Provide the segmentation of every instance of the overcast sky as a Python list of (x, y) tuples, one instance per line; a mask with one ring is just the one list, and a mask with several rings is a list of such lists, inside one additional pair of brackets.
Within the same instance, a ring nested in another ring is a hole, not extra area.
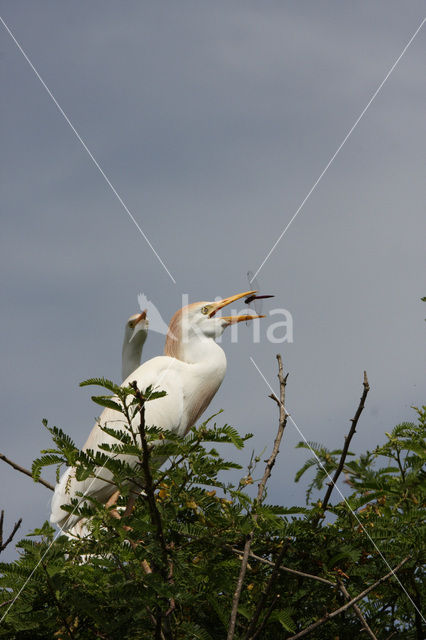
[[(40, 419), (62, 427), (81, 446), (99, 412), (90, 400), (90, 389), (79, 389), (79, 381), (100, 374), (120, 381), (122, 335), (127, 317), (138, 310), (137, 293), (148, 295), (167, 322), (187, 293), (192, 302), (226, 296), (248, 289), (246, 270), (257, 270), (421, 22), (424, 3), (383, 0), (372, 2), (200, 1), (30, 1), (2, 0), (0, 13), (172, 274), (173, 282), (99, 172), (4, 27), (0, 26), (2, 196), (1, 201), (1, 451), (26, 467), (50, 441)], [(384, 433), (400, 421), (415, 418), (411, 406), (424, 403), (425, 283), (424, 229), (425, 177), (425, 53), (426, 29), (422, 28), (258, 275), (263, 292), (277, 295), (265, 309), (286, 308), (295, 322), (293, 344), (269, 344), (265, 331), (274, 319), (263, 319), (261, 343), (254, 345), (250, 327), (241, 326), (237, 345), (223, 339), (228, 361), (227, 377), (206, 415), (223, 407), (223, 420), (256, 435), (239, 460), (247, 462), (252, 447), (269, 452), (276, 429), (276, 409), (250, 355), (273, 386), (276, 379), (275, 352), (281, 351), (289, 375), (287, 407), (306, 439), (339, 447), (361, 395), (363, 369), (368, 372), (372, 389), (352, 449), (358, 453), (385, 440)], [(0, 467), (1, 507), (5, 509), (6, 528), (23, 516), (21, 535), (48, 519), (50, 492), (2, 463)], [(270, 485), (269, 498), (273, 503), (303, 503), (304, 486), (292, 487), (293, 476), (308, 454), (293, 447), (301, 439), (290, 423)], [(143, 354), (146, 360), (162, 352), (164, 337), (151, 332)]]

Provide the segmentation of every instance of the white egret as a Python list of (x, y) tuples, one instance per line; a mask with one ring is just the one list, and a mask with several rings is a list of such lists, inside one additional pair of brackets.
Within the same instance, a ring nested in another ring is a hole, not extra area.
[[(149, 323), (147, 317), (147, 308), (141, 314), (134, 314), (126, 321), (122, 349), (122, 381), (128, 377), (140, 366), (143, 347), (147, 337)], [(82, 537), (91, 534), (86, 525), (86, 519), (81, 519), (76, 525), (67, 531), (66, 535), (71, 538), (78, 536)], [(110, 498), (110, 502), (114, 503), (118, 500), (119, 494), (118, 492)], [(118, 507), (117, 511), (123, 508)]]
[(143, 347), (147, 337), (149, 323), (147, 317), (147, 312), (145, 309), (142, 313), (132, 315), (126, 323), (122, 351), (122, 380), (124, 380), (134, 371), (140, 366)]
[[(122, 349), (122, 381), (127, 378), (140, 366), (143, 347), (147, 337), (149, 323), (147, 317), (147, 311), (146, 309), (139, 314), (134, 314), (126, 321)], [(86, 525), (86, 519), (82, 519), (66, 532), (67, 536), (71, 538), (78, 536), (82, 537), (91, 534)], [(115, 496), (111, 498), (113, 504), (118, 500), (119, 494), (118, 491)], [(117, 510), (123, 509), (119, 507)]]
[[(166, 396), (147, 403), (145, 409), (146, 426), (155, 426), (184, 436), (206, 409), (222, 383), (226, 369), (226, 359), (224, 351), (215, 341), (229, 325), (263, 316), (247, 315), (220, 317), (215, 315), (219, 310), (233, 302), (257, 292), (249, 291), (229, 297), (217, 302), (201, 302), (190, 304), (175, 313), (170, 323), (163, 356), (158, 356), (144, 363), (131, 374), (131, 379), (136, 381), (139, 389), (143, 390), (152, 385), (158, 389), (166, 391)], [(117, 488), (111, 482), (112, 474), (104, 468), (100, 473), (106, 480), (96, 477), (77, 482), (74, 468), (67, 468), (56, 487), (53, 497), (50, 521), (59, 525), (65, 531), (74, 526), (80, 519), (79, 514), (68, 514), (60, 505), (70, 504), (78, 491), (105, 504)], [(98, 422), (93, 428), (82, 450), (98, 450), (101, 443), (114, 444), (116, 440), (101, 430), (99, 424), (119, 429), (123, 427), (123, 415), (107, 407), (102, 413)], [(124, 455), (119, 457), (131, 464), (135, 463), (134, 457)], [(137, 433), (138, 416), (134, 425)]]

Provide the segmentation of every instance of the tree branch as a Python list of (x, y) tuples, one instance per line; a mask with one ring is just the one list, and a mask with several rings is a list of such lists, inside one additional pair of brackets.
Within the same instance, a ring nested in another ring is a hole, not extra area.
[(43, 569), (46, 575), (46, 581), (48, 589), (51, 595), (53, 601), (55, 605), (58, 610), (59, 615), (64, 625), (64, 629), (67, 633), (70, 638), (73, 639), (74, 635), (66, 615), (62, 608), (61, 604), (56, 596), (55, 590), (52, 585), (50, 579), (46, 566), (44, 563), (42, 557), (41, 564)]
[(14, 462), (5, 456), (4, 454), (0, 453), (0, 460), (2, 460), (11, 466), (16, 470), (20, 471), (21, 473), (25, 474), (33, 479), (33, 481), (37, 482), (43, 485), (53, 491), (54, 491), (54, 486), (48, 482), (41, 478), (35, 480), (32, 475), (31, 471)]
[[(285, 390), (288, 374), (284, 377), (283, 372), (282, 359), (280, 353), (276, 356), (278, 363), (278, 375), (280, 386), (280, 399), (279, 401), (273, 393), (272, 398), (278, 403), (279, 409), (279, 425), (272, 452), (266, 463), (265, 471), (262, 479), (258, 486), (258, 492), (254, 507), (262, 502), (266, 483), (270, 476), (277, 456), (279, 452), (279, 448), (287, 420), (287, 413), (285, 409)], [(231, 613), (227, 637), (227, 640), (233, 640), (235, 632), (235, 628), (239, 602), (243, 584), (247, 568), (249, 553), (254, 534), (253, 529), (246, 538), (240, 570), (235, 591), (233, 596)], [(257, 520), (257, 515), (254, 510), (253, 517), (255, 523)]]
[(4, 510), (1, 510), (0, 517), (0, 553), (9, 545), (16, 533), (20, 526), (22, 522), (22, 518), (19, 519), (15, 524), (11, 533), (5, 542), (3, 544), (3, 537), (4, 515)]
[(254, 634), (251, 636), (250, 640), (255, 640), (263, 630), (273, 610), (277, 604), (280, 598), (280, 594), (276, 594), (273, 599), (271, 604), (268, 609), (263, 619), (261, 624)]
[(297, 640), (307, 635), (312, 631), (329, 620), (335, 617), (352, 606), (357, 602), (362, 599), (378, 586), (391, 577), (411, 558), (407, 556), (393, 569), (387, 574), (380, 579), (341, 607), (332, 612), (327, 614), (296, 634), (286, 640)]
[[(162, 577), (165, 582), (170, 582), (170, 577), (168, 568), (169, 562), (169, 552), (165, 540), (161, 516), (156, 504), (152, 475), (150, 465), (150, 460), (151, 452), (147, 441), (145, 427), (145, 398), (138, 388), (136, 382), (129, 384), (135, 391), (136, 396), (139, 402), (139, 413), (140, 417), (139, 430), (143, 455), (140, 461), (144, 473), (145, 483), (145, 489), (152, 523), (155, 528), (157, 540), (161, 550), (161, 562), (157, 567)], [(164, 623), (164, 635), (170, 639), (171, 635), (168, 622), (164, 613), (160, 610), (156, 618), (157, 622), (155, 632), (155, 637), (162, 638)]]
[[(255, 612), (252, 617), (243, 640), (252, 640), (259, 633), (255, 633), (258, 620), (265, 605), (268, 596), (277, 578), (280, 568), (280, 564), (283, 557), (288, 548), (288, 544), (283, 545), (279, 553), (276, 560), (273, 564), (273, 569), (265, 588), (259, 599)], [(259, 632), (262, 627), (262, 624), (258, 630)], [(274, 597), (273, 602), (276, 601)]]
[[(304, 572), (299, 571), (285, 566), (280, 564), (279, 570), (285, 572), (301, 577), (315, 580), (333, 587), (337, 586), (335, 583), (322, 577), (311, 574)], [(250, 551), (249, 556), (250, 557), (259, 561), (260, 562), (274, 567), (275, 563), (262, 557), (257, 555)], [(243, 551), (234, 548), (230, 549), (236, 554), (241, 556), (243, 553)]]
[[(369, 626), (362, 613), (360, 609), (356, 603), (354, 603), (353, 608), (364, 629), (372, 640), (378, 640), (376, 636), (373, 632)], [(338, 578), (339, 587), (344, 596), (347, 600), (351, 600), (351, 597), (345, 586), (342, 581)]]
[(357, 410), (353, 419), (351, 419), (352, 424), (348, 434), (345, 438), (344, 446), (341, 455), (339, 462), (332, 479), (328, 484), (327, 490), (321, 505), (322, 513), (317, 515), (313, 522), (314, 526), (317, 524), (321, 517), (324, 517), (332, 491), (343, 469), (349, 448), (350, 443), (356, 431), (357, 423), (364, 408), (366, 399), (370, 388), (366, 371), (364, 371), (363, 391)]

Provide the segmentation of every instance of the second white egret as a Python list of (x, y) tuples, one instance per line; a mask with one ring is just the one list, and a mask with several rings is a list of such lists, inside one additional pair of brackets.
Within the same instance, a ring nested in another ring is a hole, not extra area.
[[(247, 291), (215, 302), (201, 302), (190, 304), (175, 313), (170, 323), (163, 356), (157, 356), (139, 366), (123, 384), (135, 380), (139, 389), (144, 390), (150, 386), (166, 392), (166, 396), (147, 403), (145, 409), (145, 419), (147, 427), (154, 426), (183, 435), (193, 426), (208, 406), (222, 383), (226, 369), (226, 359), (224, 351), (215, 341), (229, 325), (264, 316), (248, 315), (216, 317), (219, 310), (237, 300), (257, 292)], [(117, 488), (111, 483), (112, 473), (102, 468), (104, 480), (98, 477), (76, 481), (74, 468), (68, 468), (56, 486), (52, 502), (51, 523), (57, 523), (64, 531), (74, 526), (80, 519), (79, 514), (70, 514), (62, 509), (62, 505), (69, 505), (78, 492), (86, 496), (92, 496), (105, 504)], [(93, 428), (82, 450), (98, 450), (101, 443), (113, 444), (115, 440), (100, 429), (99, 424), (118, 429), (123, 429), (123, 415), (107, 407), (102, 413), (97, 424)], [(136, 459), (131, 456), (121, 456), (130, 464), (136, 464)], [(137, 433), (137, 415), (134, 426)]]

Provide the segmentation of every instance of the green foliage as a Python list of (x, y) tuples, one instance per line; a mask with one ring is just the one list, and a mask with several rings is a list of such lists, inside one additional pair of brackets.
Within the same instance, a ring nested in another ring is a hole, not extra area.
[[(227, 480), (227, 470), (242, 468), (215, 449), (216, 444), (226, 445), (230, 451), (242, 448), (250, 435), (242, 436), (231, 425), (218, 426), (211, 418), (182, 437), (155, 427), (134, 429), (132, 420), (145, 403), (165, 395), (150, 388), (139, 394), (134, 387), (119, 387), (109, 380), (91, 379), (82, 384), (98, 384), (114, 395), (95, 397), (98, 404), (122, 412), (124, 421), (119, 429), (99, 425), (112, 440), (93, 451), (80, 451), (61, 429), (48, 426), (55, 448), (44, 450), (33, 466), (33, 476), (38, 479), (44, 466), (73, 465), (79, 480), (97, 475), (102, 467), (109, 472), (121, 493), (116, 506), (121, 516), (92, 497), (77, 496), (67, 510), (88, 519), (89, 536), (70, 538), (59, 534), (46, 522), (18, 543), (19, 558), (14, 562), (0, 564), (0, 638), (23, 640), (52, 638), (137, 640), (150, 638), (218, 640), (226, 637), (244, 543), (253, 534), (250, 557), (239, 604), (235, 638), (243, 639), (260, 601), (264, 602), (257, 623), (263, 639), (288, 638), (345, 602), (337, 581), (343, 580), (352, 597), (389, 572), (378, 549), (393, 568), (405, 556), (411, 557), (396, 575), (418, 608), (426, 592), (421, 569), (425, 561), (425, 508), (426, 502), (425, 461), (426, 409), (417, 410), (418, 422), (398, 425), (387, 436), (386, 443), (359, 457), (349, 454), (341, 477), (346, 483), (346, 503), (333, 494), (326, 519), (321, 516), (321, 498), (309, 504), (314, 491), (323, 491), (328, 475), (336, 470), (342, 451), (310, 442), (314, 454), (297, 473), (296, 482), (313, 472), (307, 488), (307, 506), (275, 505), (253, 499), (253, 455), (247, 472), (237, 484)], [(386, 581), (358, 604), (371, 627), (382, 637), (419, 638), (423, 635), (422, 621), (396, 579)], [(351, 608), (315, 630), (315, 639), (356, 638), (366, 635)], [(275, 559), (284, 548), (282, 564), (294, 572), (278, 571), (273, 587), (268, 591)], [(138, 497), (131, 515), (123, 515), (131, 494)], [(141, 432), (149, 449), (144, 452)], [(163, 636), (157, 632), (160, 619)]]

